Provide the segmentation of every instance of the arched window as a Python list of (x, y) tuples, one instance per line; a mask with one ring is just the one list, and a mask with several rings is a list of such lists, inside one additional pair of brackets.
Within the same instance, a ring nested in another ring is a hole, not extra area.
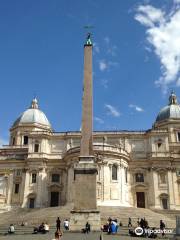
[(112, 167), (112, 180), (117, 180), (117, 167), (118, 166), (114, 165)]

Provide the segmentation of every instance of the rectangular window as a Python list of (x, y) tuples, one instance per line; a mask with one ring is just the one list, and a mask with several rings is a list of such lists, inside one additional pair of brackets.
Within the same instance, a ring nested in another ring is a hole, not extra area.
[(134, 176), (136, 177), (136, 182), (144, 182), (144, 175), (142, 173), (138, 173)]
[(32, 173), (32, 183), (36, 183), (36, 173)]
[(127, 168), (125, 168), (125, 181), (127, 184)]
[(25, 145), (29, 144), (28, 143), (28, 136), (24, 136), (23, 143)]
[(19, 170), (16, 170), (16, 176), (20, 176), (21, 174), (21, 170), (17, 169)]
[(35, 199), (34, 198), (30, 198), (29, 201), (29, 208), (34, 208), (35, 204)]
[(177, 133), (178, 142), (180, 142), (180, 132)]
[(160, 173), (159, 176), (160, 184), (166, 184), (166, 173)]
[(13, 137), (12, 140), (12, 145), (15, 145), (15, 137)]
[(99, 167), (98, 172), (98, 181), (102, 180), (101, 179), (101, 171)]
[(60, 179), (60, 175), (58, 174), (52, 174), (52, 182), (54, 182), (59, 183)]
[(180, 170), (177, 170), (176, 173), (177, 176), (180, 177)]
[(34, 147), (34, 152), (39, 152), (39, 144), (35, 144)]
[(15, 184), (15, 192), (13, 193), (18, 194), (19, 192), (19, 184)]
[(118, 170), (116, 165), (113, 165), (112, 168), (112, 180), (117, 180), (117, 170)]

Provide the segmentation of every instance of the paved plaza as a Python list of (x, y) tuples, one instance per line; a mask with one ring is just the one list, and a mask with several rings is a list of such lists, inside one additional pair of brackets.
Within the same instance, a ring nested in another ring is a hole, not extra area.
[[(3, 240), (50, 240), (54, 238), (53, 233), (53, 232), (48, 233), (50, 234), (36, 234), (38, 235), (30, 234), (14, 235), (0, 236), (0, 239)], [(91, 233), (87, 235), (88, 234), (76, 233), (64, 233), (62, 239), (63, 240), (100, 240), (100, 233)], [(103, 234), (103, 240), (124, 240), (135, 239), (133, 240), (142, 239), (148, 239), (146, 238), (138, 238), (126, 236), (120, 235), (111, 235)], [(165, 237), (163, 238), (157, 238), (160, 239), (172, 239), (169, 237)]]

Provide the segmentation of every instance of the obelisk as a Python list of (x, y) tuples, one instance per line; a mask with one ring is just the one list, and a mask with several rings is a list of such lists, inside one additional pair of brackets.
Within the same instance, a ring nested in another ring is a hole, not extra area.
[[(84, 45), (84, 73), (83, 92), (82, 113), (81, 135), (81, 136), (80, 157), (83, 158), (79, 160), (81, 160), (90, 161), (89, 156), (93, 157), (93, 142), (92, 138), (93, 126), (93, 98), (93, 89), (92, 84), (93, 86), (92, 77), (92, 43), (91, 36), (89, 33), (85, 44)], [(87, 156), (87, 159), (82, 159)]]
[(92, 46), (91, 34), (88, 34), (86, 41), (84, 45), (84, 75), (83, 90), (82, 111), (81, 138), (80, 151), (79, 162), (74, 165), (75, 190), (74, 203), (74, 209), (71, 211), (70, 228), (71, 231), (75, 231), (80, 230), (86, 226), (84, 225), (88, 222), (91, 226), (92, 231), (100, 231), (100, 214), (97, 209), (96, 188), (96, 183), (97, 167), (93, 153), (93, 93), (92, 70)]

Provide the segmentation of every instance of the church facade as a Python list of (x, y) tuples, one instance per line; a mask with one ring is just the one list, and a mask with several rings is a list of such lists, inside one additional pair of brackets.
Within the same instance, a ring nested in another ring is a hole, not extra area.
[[(180, 107), (177, 101), (176, 96), (173, 92), (169, 98), (169, 104), (161, 110), (152, 129), (143, 132), (123, 131), (119, 131), (93, 132), (93, 145), (95, 160), (98, 165), (97, 184), (97, 201), (98, 205), (118, 206), (130, 206), (146, 208), (169, 209), (180, 209)], [(74, 165), (78, 160), (81, 136), (80, 132), (71, 132), (57, 133), (53, 131), (49, 122), (45, 115), (39, 108), (37, 100), (33, 99), (30, 107), (15, 121), (10, 130), (10, 141), (8, 146), (3, 146), (0, 150), (0, 204), (1, 208), (17, 207), (30, 208), (37, 208), (73, 204), (74, 198)]]
[[(171, 93), (168, 105), (161, 109), (152, 128), (146, 131), (93, 131), (93, 158), (97, 167), (96, 186), (96, 191), (97, 205), (102, 206), (128, 206), (141, 208), (160, 209), (173, 209), (180, 210), (180, 108), (175, 93)], [(32, 208), (39, 208), (69, 205), (73, 206), (75, 199), (75, 180), (74, 167), (79, 161), (81, 141), (81, 132), (66, 132), (58, 133), (53, 130), (45, 114), (40, 110), (37, 99), (35, 98), (28, 109), (24, 111), (16, 121), (12, 125), (10, 129), (10, 134), (9, 145), (0, 148), (0, 210), (9, 209), (13, 207)], [(89, 62), (87, 60), (91, 53), (88, 49), (85, 55), (85, 61), (88, 67)], [(90, 49), (92, 43), (87, 42), (85, 46)]]

